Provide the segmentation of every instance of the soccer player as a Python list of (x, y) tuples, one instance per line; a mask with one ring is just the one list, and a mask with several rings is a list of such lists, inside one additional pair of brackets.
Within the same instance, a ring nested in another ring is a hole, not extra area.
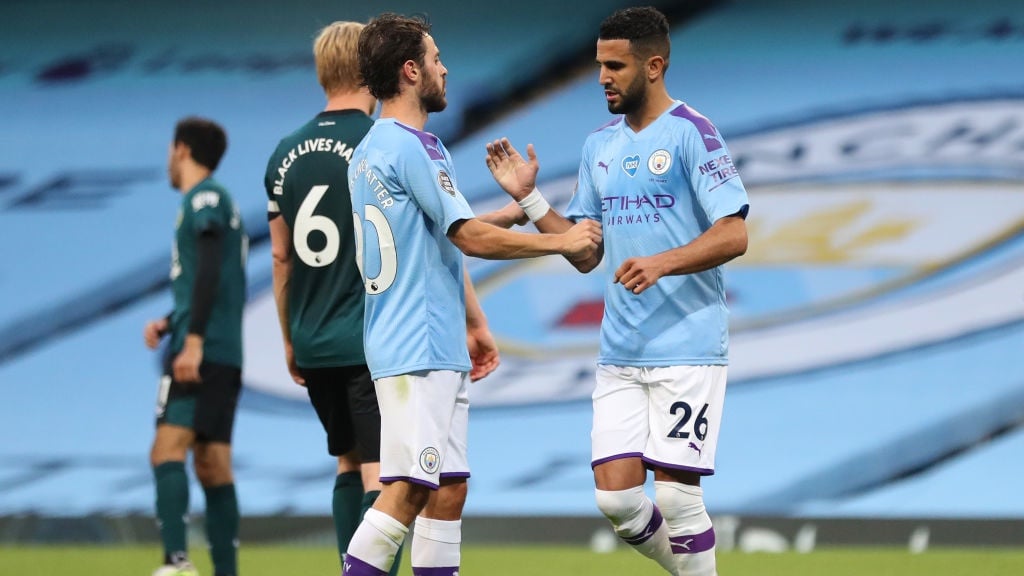
[[(541, 232), (557, 233), (581, 218), (601, 218), (604, 228), (603, 250), (587, 260), (573, 261), (579, 270), (586, 273), (598, 265), (606, 251), (608, 272), (596, 386), (593, 396), (592, 462), (598, 506), (622, 539), (675, 575), (698, 576), (715, 575), (714, 532), (702, 498), (701, 477), (712, 474), (725, 393), (728, 343), (728, 315), (721, 265), (746, 252), (748, 198), (722, 137), (711, 122), (688, 105), (669, 96), (663, 80), (670, 60), (667, 18), (654, 8), (631, 8), (616, 12), (602, 23), (597, 44), (597, 61), (608, 109), (618, 116), (591, 134), (584, 145), (576, 192), (563, 217), (549, 207), (534, 185), (539, 164), (531, 144), (526, 162), (505, 138), (488, 145), (487, 165), (504, 189), (520, 202)], [(654, 471), (656, 504), (643, 491), (648, 467)]]
[(169, 153), (168, 170), (171, 185), (183, 194), (177, 217), (170, 272), (175, 309), (168, 317), (146, 323), (143, 341), (154, 350), (164, 335), (170, 335), (170, 347), (158, 393), (156, 433), (150, 455), (156, 481), (156, 513), (164, 550), (164, 565), (156, 570), (153, 576), (196, 575), (196, 571), (188, 559), (185, 520), (190, 499), (185, 463), (187, 452), (192, 449), (194, 469), (206, 497), (205, 526), (216, 576), (237, 575), (237, 546), (239, 514), (231, 463), (231, 438), (237, 402), (241, 387), (242, 345), (242, 314), (246, 297), (245, 268), (248, 242), (236, 204), (226, 189), (212, 177), (227, 147), (226, 133), (219, 125), (206, 119), (191, 117), (178, 121)]
[[(339, 553), (342, 557), (365, 509), (369, 508), (380, 493), (379, 470), (380, 417), (376, 396), (363, 351), (363, 282), (355, 263), (355, 248), (347, 174), (348, 163), (355, 148), (372, 124), (376, 101), (361, 84), (357, 58), (358, 36), (364, 24), (338, 21), (323, 28), (313, 44), (318, 79), (327, 99), (326, 109), (281, 141), (269, 160), (265, 177), (270, 235), (272, 241), (274, 292), (285, 348), (286, 362), (294, 382), (305, 387), (326, 433), (328, 453), (337, 458), (337, 474), (333, 490), (332, 509)], [(390, 573), (397, 574), (398, 560)]]
[(357, 257), (366, 283), (364, 346), (381, 408), (381, 495), (365, 515), (348, 548), (343, 572), (349, 576), (384, 575), (412, 524), (416, 523), (411, 550), (412, 573), (421, 576), (455, 576), (460, 566), (461, 516), (470, 472), (466, 452), (468, 409), (467, 380), (481, 362), (476, 333), (464, 327), (460, 320), (468, 311), (467, 326), (477, 322), (473, 294), (466, 291), (463, 254), (493, 259), (521, 258), (558, 253), (575, 260), (591, 257), (600, 239), (600, 225), (588, 220), (558, 235), (517, 233), (475, 217), (458, 188), (449, 153), (437, 137), (423, 130), (429, 114), (446, 108), (445, 82), (447, 73), (428, 25), (422, 20), (385, 13), (371, 21), (359, 35), (359, 68), (370, 93), (382, 101), (381, 114), (354, 154), (348, 171), (356, 220)]

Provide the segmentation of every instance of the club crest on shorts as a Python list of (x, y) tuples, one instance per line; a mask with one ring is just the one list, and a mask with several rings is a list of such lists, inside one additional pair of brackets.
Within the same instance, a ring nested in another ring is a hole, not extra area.
[(440, 456), (438, 450), (433, 447), (426, 447), (421, 453), (419, 459), (420, 466), (426, 473), (431, 474), (435, 473), (438, 470), (440, 462)]
[(438, 182), (440, 187), (448, 193), (453, 196), (455, 195), (456, 189), (450, 177), (443, 169), (438, 172)]
[(668, 171), (671, 165), (671, 157), (668, 151), (664, 149), (659, 149), (650, 155), (648, 162), (648, 170), (655, 175), (663, 175)]

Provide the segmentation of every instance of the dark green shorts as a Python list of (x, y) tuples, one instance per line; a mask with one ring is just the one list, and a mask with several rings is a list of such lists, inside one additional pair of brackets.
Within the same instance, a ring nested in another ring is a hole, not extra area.
[(241, 371), (238, 367), (204, 361), (200, 367), (201, 383), (181, 383), (173, 381), (169, 359), (165, 364), (156, 409), (158, 425), (163, 424), (176, 425), (192, 429), (196, 434), (196, 441), (231, 443), (234, 418), (241, 387)]

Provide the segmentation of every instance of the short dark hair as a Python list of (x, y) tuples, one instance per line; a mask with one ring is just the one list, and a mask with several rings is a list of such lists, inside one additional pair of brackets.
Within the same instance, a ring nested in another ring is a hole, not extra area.
[(387, 100), (399, 94), (399, 72), (405, 62), (411, 60), (422, 66), (424, 65), (425, 50), (423, 39), (430, 31), (430, 24), (423, 18), (418, 16), (408, 17), (392, 13), (384, 13), (373, 19), (365, 26), (360, 34), (358, 47), (359, 67), (364, 83), (374, 97), (380, 100)]
[(226, 133), (220, 125), (208, 119), (193, 116), (180, 119), (176, 126), (174, 136), (174, 144), (183, 143), (190, 148), (192, 160), (212, 171), (216, 170), (227, 147), (227, 138)]
[(599, 39), (604, 40), (626, 39), (630, 42), (631, 51), (635, 56), (645, 59), (653, 55), (662, 56), (666, 62), (666, 69), (670, 54), (669, 25), (666, 16), (654, 7), (633, 7), (617, 11), (603, 21), (600, 27)]

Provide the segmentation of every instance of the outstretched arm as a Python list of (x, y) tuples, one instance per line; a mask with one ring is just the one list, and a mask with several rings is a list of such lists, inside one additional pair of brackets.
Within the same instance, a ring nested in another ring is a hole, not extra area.
[(477, 215), (477, 219), (492, 225), (507, 229), (513, 226), (522, 226), (529, 220), (522, 208), (515, 201), (511, 201), (501, 208), (481, 215)]
[(474, 218), (457, 221), (449, 229), (447, 234), (450, 240), (466, 255), (495, 260), (528, 258), (553, 254), (562, 254), (571, 260), (589, 258), (601, 243), (601, 227), (597, 222), (587, 220), (577, 224), (563, 234), (529, 234), (506, 230)]
[[(548, 205), (536, 188), (536, 177), (539, 171), (539, 164), (533, 145), (527, 144), (528, 161), (513, 147), (506, 137), (486, 145), (487, 152), (486, 163), (496, 181), (518, 204), (541, 232), (554, 234), (563, 233), (573, 227), (573, 222), (564, 217)], [(596, 250), (585, 257), (567, 258), (579, 271), (586, 273), (595, 268), (600, 262), (603, 256), (603, 243)]]

